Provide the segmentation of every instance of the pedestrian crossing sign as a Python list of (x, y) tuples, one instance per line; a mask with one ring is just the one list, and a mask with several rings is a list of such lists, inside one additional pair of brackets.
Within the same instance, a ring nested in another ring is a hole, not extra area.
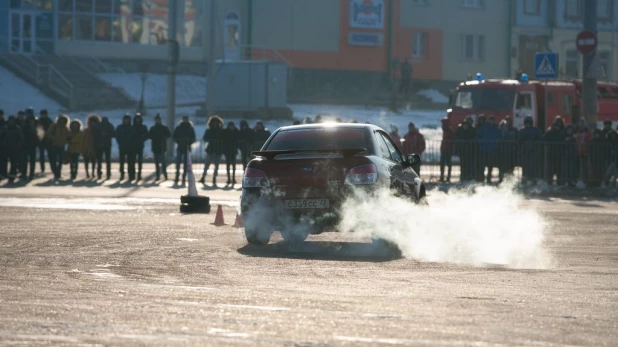
[(555, 53), (536, 53), (535, 58), (535, 77), (538, 79), (552, 79), (557, 77), (558, 65), (558, 55)]

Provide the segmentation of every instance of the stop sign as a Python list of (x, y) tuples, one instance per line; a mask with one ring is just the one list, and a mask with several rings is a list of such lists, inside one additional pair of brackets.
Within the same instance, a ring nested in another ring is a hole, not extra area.
[(580, 53), (585, 55), (594, 52), (597, 47), (597, 43), (598, 43), (596, 35), (594, 32), (587, 30), (578, 33), (576, 40), (576, 44), (577, 48)]

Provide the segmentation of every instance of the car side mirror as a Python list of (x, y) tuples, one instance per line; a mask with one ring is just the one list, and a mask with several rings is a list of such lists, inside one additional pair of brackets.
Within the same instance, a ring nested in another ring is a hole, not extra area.
[(421, 163), (421, 159), (419, 154), (409, 154), (411, 155), (407, 155), (406, 161), (409, 166), (415, 166), (420, 164)]

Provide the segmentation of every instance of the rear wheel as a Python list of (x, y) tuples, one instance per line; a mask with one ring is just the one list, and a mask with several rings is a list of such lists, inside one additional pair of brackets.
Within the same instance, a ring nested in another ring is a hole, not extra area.
[(393, 242), (386, 240), (382, 238), (372, 238), (372, 244), (377, 247), (386, 252), (386, 253), (389, 257), (398, 258), (402, 257), (402, 253), (398, 245)]
[(180, 206), (180, 212), (188, 214), (189, 213), (209, 213), (210, 211), (210, 206), (209, 204), (195, 205), (191, 205), (183, 204), (181, 205)]
[(296, 228), (281, 230), (280, 233), (282, 237), (285, 242), (293, 243), (297, 243), (304, 242), (307, 238), (310, 232), (308, 229), (306, 230), (302, 227), (298, 227), (300, 228)]
[(256, 245), (265, 245), (269, 243), (271, 236), (273, 232), (270, 228), (262, 226), (263, 227), (246, 227), (245, 230), (246, 239), (249, 244)]

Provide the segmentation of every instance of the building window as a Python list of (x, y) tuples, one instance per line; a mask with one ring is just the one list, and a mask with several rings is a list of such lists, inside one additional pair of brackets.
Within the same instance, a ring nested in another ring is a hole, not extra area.
[(412, 57), (417, 58), (426, 58), (427, 42), (428, 34), (425, 32), (418, 32), (413, 34), (412, 49)]
[(566, 77), (573, 78), (577, 78), (579, 74), (579, 54), (577, 50), (567, 50), (566, 55), (566, 68), (565, 73)]
[(528, 15), (539, 15), (540, 13), (540, 0), (525, 0), (524, 3), (524, 13)]
[(461, 0), (460, 6), (466, 8), (484, 8), (485, 6), (485, 0)]
[(613, 12), (613, 1), (605, 0), (597, 0), (597, 15), (599, 20), (604, 21), (611, 21)]
[(112, 36), (112, 25), (110, 16), (97, 16), (95, 20), (95, 30), (94, 35), (95, 41), (110, 41)]
[(583, 1), (581, 0), (566, 0), (565, 15), (566, 18), (573, 19), (579, 19), (582, 17), (583, 11)]
[(461, 39), (461, 56), (463, 59), (474, 60), (484, 60), (484, 35), (464, 35)]
[(59, 39), (64, 40), (69, 40), (73, 39), (73, 15), (61, 14), (58, 17), (58, 31)]
[(79, 0), (75, 2), (75, 9), (77, 12), (92, 13), (93, 9), (93, 5), (92, 0)]
[(79, 14), (75, 16), (75, 39), (80, 40), (89, 41), (93, 39), (93, 32), (92, 28), (93, 26), (92, 15), (79, 15)]

